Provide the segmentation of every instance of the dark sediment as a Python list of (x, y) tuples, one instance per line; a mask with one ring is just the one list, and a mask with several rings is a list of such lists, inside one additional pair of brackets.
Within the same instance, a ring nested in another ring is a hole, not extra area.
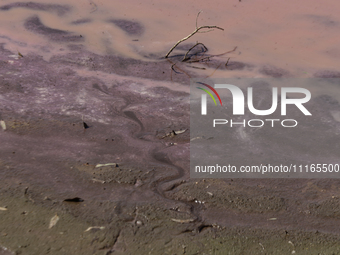
[[(73, 54), (54, 56), (47, 62), (40, 56), (29, 54), (14, 60), (10, 57), (13, 53), (1, 47), (0, 106), (0, 117), (6, 124), (6, 131), (0, 130), (0, 206), (8, 210), (0, 210), (0, 243), (18, 254), (212, 254), (262, 254), (290, 254), (294, 251), (298, 254), (320, 253), (325, 254), (339, 254), (339, 180), (285, 179), (224, 179), (194, 180), (189, 178), (189, 93), (185, 92), (189, 84), (189, 77), (184, 74), (171, 73), (169, 61), (146, 62), (114, 56), (101, 56), (75, 48)], [(331, 123), (335, 131), (338, 127), (329, 112), (338, 109), (339, 105), (331, 97), (321, 96), (314, 100), (310, 110), (316, 111), (321, 104), (325, 107), (315, 116), (324, 115), (323, 123)], [(58, 37), (69, 34), (65, 31), (44, 27), (38, 18), (32, 18), (27, 26), (34, 31)], [(283, 69), (267, 68), (263, 72), (268, 76), (279, 77), (287, 74)], [(50, 221), (56, 214), (60, 219), (53, 227), (49, 228)], [(242, 64), (236, 63), (237, 69), (245, 68)], [(177, 129), (187, 131), (176, 135)], [(83, 122), (89, 126), (85, 130)], [(178, 91), (172, 88), (176, 84)]]

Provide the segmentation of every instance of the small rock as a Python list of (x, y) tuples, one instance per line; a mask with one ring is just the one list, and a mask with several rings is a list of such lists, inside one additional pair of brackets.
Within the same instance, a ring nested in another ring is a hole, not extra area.
[(1, 120), (0, 123), (0, 125), (4, 131), (6, 130), (6, 126), (5, 121)]
[(49, 228), (50, 229), (56, 225), (59, 220), (59, 217), (56, 213), (56, 215), (52, 217), (50, 221)]

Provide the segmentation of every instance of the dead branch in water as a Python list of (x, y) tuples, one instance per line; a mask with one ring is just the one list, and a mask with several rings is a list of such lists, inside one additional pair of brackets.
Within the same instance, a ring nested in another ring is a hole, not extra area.
[(182, 74), (183, 73), (177, 72), (174, 68), (174, 66), (178, 63), (176, 63), (172, 65), (171, 68), (174, 72), (178, 74)]
[[(177, 66), (176, 65), (179, 63), (174, 63), (169, 59), (166, 60), (171, 64), (172, 64), (171, 67), (171, 74), (170, 72), (171, 81), (173, 81), (172, 76), (173, 76), (173, 72), (179, 74), (184, 74), (188, 76), (190, 78), (192, 77), (185, 71)], [(175, 70), (175, 66), (176, 66), (177, 69), (181, 71), (181, 72)]]
[(197, 43), (188, 50), (185, 55), (182, 61), (183, 62), (189, 59), (187, 56), (191, 50), (195, 48), (196, 46), (201, 45), (202, 45), (205, 51), (204, 52), (208, 51), (207, 47), (202, 43), (197, 42)]
[(208, 60), (210, 60), (210, 58), (220, 56), (222, 56), (229, 53), (233, 52), (237, 49), (237, 45), (233, 50), (220, 54), (208, 56), (206, 57), (204, 57), (200, 59), (195, 60), (187, 61), (187, 63), (192, 63), (199, 62), (203, 61), (207, 59)]
[[(197, 25), (197, 21), (198, 17), (201, 12), (201, 11), (197, 14), (196, 21), (196, 29), (190, 34), (177, 42), (169, 51), (165, 56), (165, 58), (169, 58), (168, 57), (173, 50), (181, 43), (184, 41), (188, 40), (191, 37), (197, 33), (207, 32), (211, 31), (214, 29), (218, 29), (224, 31), (224, 29), (220, 27), (216, 26), (204, 26), (198, 27)], [(199, 31), (203, 29), (212, 29), (212, 30), (204, 31)]]

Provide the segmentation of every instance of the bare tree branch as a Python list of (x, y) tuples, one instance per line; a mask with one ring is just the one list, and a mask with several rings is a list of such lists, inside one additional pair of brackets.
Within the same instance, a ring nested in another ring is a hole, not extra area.
[(200, 27), (196, 27), (195, 31), (194, 31), (190, 34), (177, 42), (169, 51), (165, 56), (165, 58), (169, 58), (168, 57), (173, 50), (181, 43), (184, 41), (188, 40), (191, 37), (197, 33), (202, 29), (218, 29), (224, 31), (224, 29), (220, 27), (216, 26), (202, 26)]

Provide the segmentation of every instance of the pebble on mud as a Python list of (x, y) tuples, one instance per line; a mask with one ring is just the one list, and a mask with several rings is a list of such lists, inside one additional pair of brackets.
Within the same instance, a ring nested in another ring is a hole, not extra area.
[(187, 223), (194, 222), (194, 219), (182, 219), (184, 220), (180, 219), (170, 219), (173, 221), (179, 223)]
[(5, 121), (1, 120), (0, 123), (1, 126), (4, 131), (6, 130), (6, 126)]
[(106, 164), (98, 164), (94, 167), (99, 168), (97, 167), (111, 166), (118, 167), (118, 164), (116, 163), (108, 163)]
[(56, 213), (56, 215), (52, 217), (50, 221), (49, 228), (50, 229), (56, 225), (59, 220), (59, 217)]
[(84, 232), (87, 232), (93, 229), (102, 230), (106, 228), (103, 226), (95, 226), (87, 228)]

